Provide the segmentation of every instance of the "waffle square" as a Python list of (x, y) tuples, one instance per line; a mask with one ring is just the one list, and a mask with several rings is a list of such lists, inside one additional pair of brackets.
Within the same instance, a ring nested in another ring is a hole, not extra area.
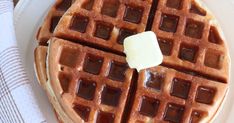
[(160, 46), (165, 57), (164, 58), (163, 65), (184, 72), (189, 73), (195, 76), (199, 76), (224, 83), (227, 83), (229, 74), (229, 70), (227, 68), (229, 65), (229, 58), (225, 44), (223, 39), (221, 33), (217, 33), (218, 28), (217, 24), (212, 16), (203, 9), (196, 1), (192, 0), (159, 0), (153, 21), (151, 29), (156, 33), (159, 41)]
[(152, 0), (144, 0), (146, 1), (138, 0), (96, 0), (84, 1), (86, 0), (77, 0), (73, 5), (66, 14), (65, 14), (60, 23), (55, 31), (55, 36), (61, 38), (74, 41), (83, 44), (87, 44), (93, 46), (97, 46), (101, 48), (112, 50), (118, 53), (123, 53), (123, 41), (125, 37), (132, 35), (136, 33), (142, 32), (146, 29), (148, 17), (147, 15), (151, 12), (150, 11)]
[[(214, 118), (222, 104), (228, 88), (230, 63), (227, 47), (221, 31), (215, 19), (205, 7), (201, 5), (199, 0), (104, 0), (68, 0), (57, 0), (55, 4), (51, 9), (42, 26), (39, 30), (37, 37), (40, 46), (35, 50), (35, 64), (39, 80), (47, 92), (49, 98), (59, 115), (62, 122), (94, 122), (101, 123), (104, 121), (112, 123), (125, 122), (134, 122), (138, 123), (151, 122), (167, 122), (184, 123), (210, 122)], [(160, 47), (164, 56), (164, 60), (161, 66), (148, 69), (141, 71), (138, 76), (126, 63), (123, 51), (123, 40), (127, 37), (146, 30), (152, 30), (157, 34)], [(47, 42), (52, 37), (48, 51), (46, 46)]]
[(220, 103), (222, 102), (224, 98), (220, 98), (220, 95), (225, 95), (227, 92), (227, 88), (226, 84), (198, 77), (195, 77), (191, 75), (182, 73), (177, 71), (160, 66), (144, 70), (139, 73), (138, 83), (135, 97), (133, 102), (133, 106), (131, 112), (129, 122), (156, 122), (154, 123), (161, 122), (186, 123), (190, 122), (194, 123), (203, 122), (209, 122), (211, 119), (207, 117), (214, 117), (213, 113), (216, 109), (220, 107)]
[(39, 44), (44, 45), (48, 45), (47, 42), (53, 35), (53, 33), (57, 25), (60, 20), (60, 19), (63, 15), (69, 8), (73, 3), (76, 0), (56, 0), (55, 4), (53, 5), (45, 19), (42, 25), (39, 29), (37, 33), (37, 39)]
[[(128, 67), (124, 57), (108, 53), (66, 41), (61, 39), (53, 38), (50, 42), (48, 58), (48, 75), (50, 78), (50, 82), (52, 87), (60, 101), (61, 105), (66, 105), (67, 109), (64, 110), (72, 115), (75, 115), (73, 119), (80, 116), (85, 121), (94, 122), (96, 117), (100, 117), (98, 119), (106, 118), (115, 122), (120, 122), (122, 119), (122, 117), (127, 100), (131, 85), (134, 79), (134, 71)], [(92, 67), (93, 69), (88, 68)]]

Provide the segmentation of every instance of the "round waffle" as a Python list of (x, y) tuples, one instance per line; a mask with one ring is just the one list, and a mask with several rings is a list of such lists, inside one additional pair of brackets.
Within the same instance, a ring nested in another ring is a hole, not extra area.
[(75, 0), (56, 0), (55, 4), (52, 6), (45, 19), (41, 26), (38, 30), (37, 35), (36, 37), (39, 45), (36, 49), (35, 47), (34, 55), (35, 63), (36, 74), (40, 84), (45, 83), (46, 83), (47, 79), (46, 70), (46, 62), (47, 49), (48, 41), (52, 36), (53, 38), (53, 33), (60, 19)]
[[(219, 109), (227, 92), (229, 77), (229, 57), (222, 33), (215, 19), (205, 7), (197, 0), (157, 0), (159, 1), (141, 0), (80, 0), (75, 2), (62, 18), (55, 30), (54, 34), (47, 37), (46, 41), (52, 36), (59, 37), (51, 39), (48, 54), (48, 83), (55, 96), (56, 102), (62, 107), (62, 112), (68, 116), (71, 122), (137, 122), (141, 123), (148, 122), (159, 122), (188, 123), (211, 122)], [(123, 48), (122, 44), (125, 37), (144, 31), (145, 30), (152, 30), (157, 34), (160, 47), (164, 55), (164, 60), (162, 65), (157, 67), (144, 70), (139, 73), (138, 77), (134, 74), (135, 71), (127, 67), (123, 53)], [(39, 58), (35, 62), (41, 67), (35, 67), (46, 69), (40, 57), (39, 53), (35, 53)], [(39, 35), (47, 34), (53, 24), (49, 23), (45, 28), (47, 32), (40, 30)], [(41, 69), (36, 71), (42, 75), (46, 71)], [(64, 123), (69, 120), (61, 118)], [(46, 22), (51, 22), (51, 16)], [(43, 43), (43, 38), (39, 38)]]
[[(115, 122), (120, 122), (122, 119), (122, 117), (132, 81), (135, 80), (133, 74), (133, 70), (128, 67), (124, 57), (108, 53), (98, 50), (65, 41), (61, 39), (53, 39), (50, 42), (48, 61), (48, 72), (50, 83), (62, 105), (68, 108), (64, 108), (67, 113), (73, 118), (73, 121), (78, 121), (77, 119), (80, 115), (85, 121), (94, 122), (95, 118), (96, 112), (103, 111), (99, 113), (115, 118)], [(93, 107), (87, 107), (82, 104), (86, 104)], [(108, 69), (110, 69), (108, 77), (106, 74), (108, 74)], [(58, 82), (61, 84), (57, 84), (52, 82), (54, 82)], [(102, 122), (101, 118), (98, 122)], [(126, 71), (126, 76), (124, 74)], [(59, 75), (59, 78), (56, 77)]]
[(66, 115), (56, 99), (53, 93), (54, 93), (50, 86), (48, 86), (47, 80), (48, 80), (46, 72), (46, 67), (47, 47), (47, 43), (48, 41), (53, 35), (54, 30), (63, 14), (65, 13), (67, 9), (71, 6), (74, 1), (75, 0), (56, 0), (55, 4), (52, 6), (42, 25), (39, 29), (38, 31), (37, 38), (39, 46), (38, 45), (34, 52), (35, 65), (36, 74), (39, 82), (43, 88), (47, 93), (47, 95), (49, 98), (49, 99), (55, 110), (55, 113), (60, 123), (63, 123), (63, 121), (70, 122), (72, 121), (66, 116)]
[(53, 33), (60, 19), (66, 11), (72, 4), (75, 0), (56, 0), (55, 4), (52, 6), (41, 27), (39, 28), (37, 36), (38, 43), (41, 45), (47, 45), (47, 41), (53, 36)]
[(47, 46), (38, 46), (35, 50), (34, 54), (35, 58), (35, 65), (36, 73), (39, 82), (43, 88), (45, 90), (50, 102), (53, 106), (55, 110), (54, 110), (56, 115), (59, 122), (59, 123), (63, 123), (63, 121), (66, 121), (68, 123), (72, 123), (71, 119), (67, 116), (63, 109), (60, 105), (59, 102), (56, 97), (53, 90), (50, 85), (47, 81), (48, 79), (46, 73), (46, 65), (47, 49), (48, 49)]

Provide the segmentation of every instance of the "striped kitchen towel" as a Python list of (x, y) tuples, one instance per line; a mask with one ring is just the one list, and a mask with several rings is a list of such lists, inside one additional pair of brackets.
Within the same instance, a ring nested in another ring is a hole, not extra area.
[(22, 65), (16, 41), (13, 23), (13, 4), (12, 0), (0, 0), (0, 123), (47, 123), (37, 104), (36, 98), (33, 93), (30, 82), (26, 74)]

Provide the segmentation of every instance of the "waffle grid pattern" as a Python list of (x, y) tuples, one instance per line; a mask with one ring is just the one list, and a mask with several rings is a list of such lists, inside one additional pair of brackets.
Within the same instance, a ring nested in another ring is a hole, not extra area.
[[(222, 95), (225, 95), (226, 91), (226, 84), (212, 81), (192, 76), (177, 72), (174, 70), (159, 66), (159, 67), (146, 70), (142, 71), (139, 76), (138, 82), (138, 86), (132, 112), (130, 116), (130, 122), (150, 121), (157, 122), (164, 122), (187, 123), (207, 122), (211, 119), (207, 119), (207, 117), (212, 117), (214, 109), (213, 107), (218, 107), (222, 100), (218, 98)], [(150, 80), (150, 74), (156, 76), (160, 76), (163, 78), (154, 77), (154, 80)], [(146, 83), (152, 83), (150, 85)], [(182, 88), (182, 90), (178, 90)], [(145, 102), (142, 100), (146, 100)]]
[[(93, 49), (76, 44), (56, 40), (52, 43), (52, 47), (56, 47), (56, 45), (60, 45), (58, 49), (62, 49), (60, 59), (64, 62), (60, 62), (61, 69), (58, 75), (60, 79), (60, 87), (64, 87), (59, 92), (64, 93), (60, 96), (68, 101), (64, 101), (70, 104), (66, 104), (74, 108), (73, 112), (75, 116), (76, 112), (83, 118), (90, 122), (94, 122), (97, 117), (97, 123), (106, 118), (107, 119), (112, 116), (114, 122), (120, 122), (124, 109), (126, 101), (131, 84), (132, 79), (133, 71), (124, 64), (126, 64), (124, 57), (117, 56)], [(103, 59), (102, 67), (100, 67), (99, 63), (93, 61), (85, 65), (85, 61), (79, 61), (86, 58), (86, 62), (88, 56), (97, 57)], [(84, 71), (85, 67), (95, 67), (96, 64), (100, 69), (100, 73), (96, 74)], [(113, 69), (119, 69), (116, 71), (124, 73), (124, 79), (123, 76), (112, 76)], [(77, 61), (72, 63), (68, 61)], [(103, 113), (107, 115), (98, 115)], [(123, 69), (119, 67), (127, 67)], [(64, 56), (63, 53), (67, 53)], [(123, 65), (125, 66), (117, 66), (119, 65)]]
[[(114, 50), (117, 52), (122, 53), (123, 49), (122, 43), (124, 38), (128, 36), (139, 32), (143, 32), (145, 30), (147, 21), (151, 6), (151, 0), (141, 1), (143, 0), (120, 0), (117, 2), (114, 0), (95, 0), (93, 4), (93, 0), (88, 1), (88, 2), (84, 0), (80, 0), (73, 4), (68, 13), (65, 15), (56, 29), (55, 33), (56, 37), (74, 40), (78, 42), (89, 43)], [(90, 3), (92, 5), (86, 5)], [(79, 19), (81, 21), (75, 21)], [(88, 8), (85, 6), (90, 6)]]
[(55, 29), (60, 19), (64, 14), (67, 10), (71, 6), (74, 1), (75, 0), (56, 0), (56, 3), (52, 7), (49, 12), (41, 27), (40, 27), (37, 35), (37, 39), (39, 43), (39, 44), (43, 45), (47, 45), (48, 40), (53, 36), (54, 29)]
[[(194, 71), (205, 75), (210, 76), (209, 79), (213, 78), (217, 81), (227, 83), (228, 73), (229, 72), (227, 68), (228, 67), (226, 49), (222, 40), (221, 39), (219, 34), (214, 32), (214, 30), (218, 31), (214, 27), (216, 23), (212, 23), (210, 15), (206, 14), (196, 13), (191, 12), (191, 7), (196, 5), (193, 0), (175, 0), (173, 5), (180, 5), (179, 9), (172, 8), (167, 2), (173, 2), (170, 0), (160, 0), (158, 4), (158, 9), (156, 12), (154, 21), (152, 29), (157, 35), (159, 39), (159, 44), (162, 44), (161, 48), (165, 49), (164, 54), (164, 64), (168, 64), (170, 66), (177, 66), (188, 71)], [(201, 9), (200, 7), (196, 9)]]
[[(201, 121), (209, 121), (213, 116), (219, 107), (227, 90), (228, 75), (228, 58), (225, 44), (216, 26), (216, 22), (210, 21), (214, 19), (193, 0), (159, 0), (155, 16), (152, 20), (148, 20), (148, 15), (152, 14), (150, 11), (152, 0), (120, 0), (117, 4), (115, 0), (77, 0), (59, 23), (60, 18), (71, 5), (74, 0), (57, 0), (56, 5), (52, 8), (43, 25), (40, 29), (37, 36), (39, 44), (46, 45), (48, 40), (54, 35), (59, 38), (66, 39), (97, 48), (111, 49), (119, 53), (123, 51), (122, 43), (124, 38), (133, 34), (146, 30), (147, 21), (153, 21), (152, 30), (157, 33), (159, 43), (164, 55), (164, 66), (171, 67), (179, 71), (161, 67), (153, 68), (140, 73), (138, 81), (138, 86), (129, 122), (143, 123), (144, 121), (155, 122), (186, 122), (195, 123)], [(59, 40), (62, 44), (56, 43), (58, 49), (51, 49), (54, 55), (56, 50), (62, 54), (59, 63), (59, 72), (54, 76), (59, 78), (60, 85), (51, 83), (60, 98), (61, 104), (74, 121), (80, 121), (80, 117), (87, 122), (98, 122), (105, 119), (111, 122), (120, 122), (125, 106), (131, 84), (133, 71), (129, 69), (125, 72), (129, 75), (124, 82), (119, 82), (122, 76), (118, 76), (116, 81), (115, 75), (110, 75), (112, 60), (117, 61), (112, 64), (126, 63), (123, 57), (106, 53), (66, 41), (66, 43), (59, 39), (54, 39), (52, 44)], [(103, 93), (107, 92), (120, 93), (120, 97), (112, 95), (122, 101), (117, 104), (113, 102), (104, 101), (103, 95), (110, 99), (111, 97)], [(150, 83), (147, 80), (156, 78), (146, 78), (158, 72), (160, 77)], [(82, 87), (91, 90), (87, 93)], [(146, 103), (152, 106), (143, 108)], [(209, 99), (203, 99), (204, 95)], [(86, 59), (80, 62), (79, 59)], [(178, 91), (181, 87), (183, 91)], [(56, 26), (59, 21), (58, 28)], [(51, 33), (55, 30), (55, 34)]]

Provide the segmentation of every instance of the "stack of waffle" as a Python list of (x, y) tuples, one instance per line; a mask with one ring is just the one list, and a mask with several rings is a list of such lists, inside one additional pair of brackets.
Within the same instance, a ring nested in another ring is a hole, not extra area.
[[(198, 0), (76, 0), (57, 0), (54, 6), (53, 5), (39, 30), (37, 35), (38, 45), (35, 51), (35, 67), (39, 82), (45, 90), (54, 108), (61, 123), (79, 123), (83, 122), (100, 123), (118, 123), (122, 122), (137, 123), (190, 123), (211, 122), (217, 114), (221, 107), (225, 98), (228, 88), (230, 64), (228, 50), (222, 32), (219, 27), (216, 20), (204, 5)], [(160, 47), (164, 56), (163, 63), (159, 66), (143, 70), (138, 73), (134, 69), (128, 68), (123, 51), (123, 42), (126, 37), (142, 32), (152, 30), (157, 36)]]

